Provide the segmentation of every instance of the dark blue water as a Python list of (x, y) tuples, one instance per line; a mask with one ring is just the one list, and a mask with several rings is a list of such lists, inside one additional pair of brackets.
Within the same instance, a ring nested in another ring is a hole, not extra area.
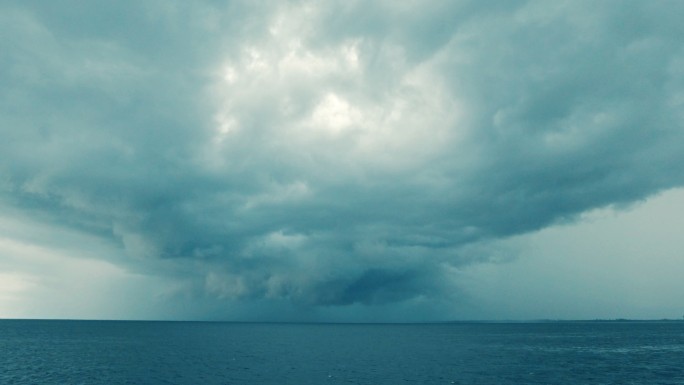
[(370, 325), (348, 324), (255, 324), (167, 322), (47, 321), (1, 320), (0, 325), (0, 384), (403, 384), (684, 384), (684, 323), (675, 322), (649, 323), (555, 323)]

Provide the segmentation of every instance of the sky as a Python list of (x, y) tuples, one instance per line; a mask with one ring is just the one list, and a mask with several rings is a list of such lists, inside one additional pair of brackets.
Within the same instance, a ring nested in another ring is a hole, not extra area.
[(680, 318), (684, 312), (684, 240), (684, 55), (684, 1), (381, 1), (75, 1), (53, 2), (0, 0), (0, 289), (0, 318), (168, 319), (173, 320), (393, 322), (490, 319), (497, 320), (627, 318)]

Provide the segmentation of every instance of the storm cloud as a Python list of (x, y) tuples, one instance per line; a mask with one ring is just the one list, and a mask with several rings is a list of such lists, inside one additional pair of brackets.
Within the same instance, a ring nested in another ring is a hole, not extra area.
[(600, 207), (623, 207), (684, 183), (684, 35), (682, 2), (604, 1), (517, 1), (488, 3), (464, 1), (195, 2), (165, 1), (95, 3), (97, 2), (0, 2), (0, 134), (0, 207), (45, 224), (93, 235), (119, 250), (101, 257), (130, 271), (184, 281), (189, 295), (221, 301), (279, 301), (302, 306), (381, 306), (415, 300), (459, 297), (459, 283), (454, 274), (464, 266), (508, 258), (489, 246), (492, 242), (576, 219), (581, 214)]

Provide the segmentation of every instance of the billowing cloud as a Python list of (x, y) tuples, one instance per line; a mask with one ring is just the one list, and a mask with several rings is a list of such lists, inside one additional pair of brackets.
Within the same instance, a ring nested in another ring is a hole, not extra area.
[(134, 272), (179, 280), (189, 295), (221, 301), (276, 301), (302, 307), (376, 305), (458, 297), (460, 267), (504, 258), (489, 243), (572, 219), (593, 208), (626, 205), (684, 183), (684, 126), (684, 30), (678, 17), (684, 11), (682, 2), (566, 2), (524, 1), (494, 5), (475, 2), (284, 2), (276, 4), (160, 1), (101, 5), (2, 4), (1, 81), (0, 201), (3, 207), (50, 226), (70, 228), (102, 239), (119, 252), (102, 253), (107, 261)]

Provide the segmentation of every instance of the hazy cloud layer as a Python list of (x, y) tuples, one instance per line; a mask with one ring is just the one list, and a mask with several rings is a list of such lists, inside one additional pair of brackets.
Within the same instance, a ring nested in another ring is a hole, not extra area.
[(120, 2), (108, 3), (0, 3), (0, 84), (0, 204), (53, 226), (74, 228), (115, 243), (121, 252), (105, 258), (133, 271), (179, 279), (193, 296), (233, 300), (283, 300), (298, 305), (374, 305), (457, 296), (459, 266), (504, 258), (487, 242), (537, 230), (600, 206), (629, 204), (659, 191), (684, 184), (684, 30), (679, 15), (684, 14), (684, 3), (631, 1), (573, 2), (521, 1), (495, 5), (478, 2), (248, 2)]

